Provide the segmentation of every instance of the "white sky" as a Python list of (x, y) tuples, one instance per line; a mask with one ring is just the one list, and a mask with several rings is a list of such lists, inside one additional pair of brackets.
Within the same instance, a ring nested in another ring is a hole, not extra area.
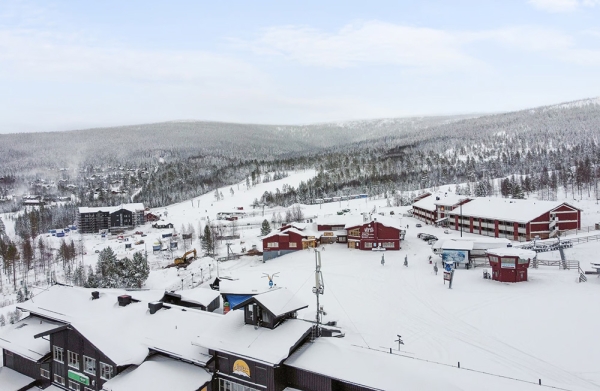
[(598, 96), (600, 84), (600, 0), (462, 1), (349, 1), (259, 2), (232, 1), (224, 3), (204, 2), (110, 1), (96, 2), (54, 1), (50, 3), (9, 0), (0, 3), (0, 133), (61, 130), (185, 119), (287, 124), (383, 117), (505, 111)]

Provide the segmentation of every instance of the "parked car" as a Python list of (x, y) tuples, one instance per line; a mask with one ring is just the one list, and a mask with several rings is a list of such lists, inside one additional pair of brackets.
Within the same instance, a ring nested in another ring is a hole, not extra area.
[(450, 233), (449, 230), (445, 229), (444, 232), (445, 234), (449, 234)]
[(136, 231), (135, 234), (137, 235), (141, 235), (144, 233), (141, 231)]
[(422, 227), (423, 226), (419, 223), (417, 223), (416, 226), (418, 228)]

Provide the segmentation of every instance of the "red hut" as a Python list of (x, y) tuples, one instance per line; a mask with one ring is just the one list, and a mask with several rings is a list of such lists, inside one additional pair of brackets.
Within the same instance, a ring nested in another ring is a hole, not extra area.
[(516, 282), (527, 281), (527, 273), (530, 262), (537, 255), (534, 251), (515, 248), (511, 247), (499, 248), (490, 250), (486, 252), (490, 264), (492, 269), (492, 279), (503, 282)]

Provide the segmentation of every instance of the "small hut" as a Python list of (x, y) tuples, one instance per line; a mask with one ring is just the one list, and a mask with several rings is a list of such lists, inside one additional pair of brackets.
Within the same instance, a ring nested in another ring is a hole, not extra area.
[(537, 254), (533, 251), (510, 247), (506, 248), (502, 248), (492, 249), (486, 252), (492, 271), (492, 280), (504, 282), (516, 282), (527, 281), (527, 273), (530, 262)]

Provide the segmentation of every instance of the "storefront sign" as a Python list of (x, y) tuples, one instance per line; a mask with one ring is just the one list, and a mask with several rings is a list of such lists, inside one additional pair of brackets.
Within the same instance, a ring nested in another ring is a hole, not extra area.
[(234, 362), (233, 367), (233, 373), (239, 375), (247, 377), (250, 377), (250, 370), (248, 365), (242, 360), (239, 359)]
[(374, 228), (369, 226), (363, 229), (362, 236), (363, 239), (367, 239), (374, 238)]
[(78, 382), (85, 385), (90, 385), (89, 378), (88, 376), (75, 372), (71, 370), (68, 370), (68, 378), (70, 379)]
[(505, 262), (501, 263), (501, 268), (510, 269), (515, 269), (515, 265), (514, 261), (513, 263), (503, 263)]
[(334, 236), (333, 232), (326, 231), (328, 232), (324, 232), (323, 235), (324, 236), (330, 236), (328, 237)]

